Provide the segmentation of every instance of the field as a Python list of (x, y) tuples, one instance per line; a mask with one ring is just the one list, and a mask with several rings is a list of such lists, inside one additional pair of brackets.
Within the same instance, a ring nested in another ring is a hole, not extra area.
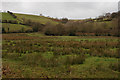
[(47, 17), (41, 16), (32, 15), (24, 14), (20, 14), (16, 13), (15, 15), (19, 18), (18, 19), (22, 21), (23, 19), (30, 20), (36, 22), (41, 22), (39, 23), (46, 24), (48, 22), (52, 24), (58, 24), (58, 22), (52, 20)]
[(119, 42), (119, 38), (118, 37), (106, 36), (46, 36), (42, 34), (37, 32), (38, 33), (18, 33), (14, 34), (14, 33), (5, 34), (1, 35), (3, 36), (2, 46), (3, 45), (2, 51), (3, 61), (3, 78), (117, 78), (120, 73), (119, 66), (119, 55), (118, 51), (120, 46), (118, 43)]
[(15, 32), (13, 33), (21, 32), (32, 31), (32, 28), (28, 26), (16, 24), (3, 23), (2, 26), (5, 30), (7, 32)]
[(2, 20), (18, 20), (14, 18), (10, 15), (11, 14), (6, 13), (1, 13), (0, 14), (2, 14)]
[(119, 65), (120, 67), (119, 59), (120, 61), (119, 47), (120, 49), (119, 40), (120, 42), (118, 35), (119, 37), (118, 31), (117, 18), (115, 17), (108, 17), (107, 19), (109, 20), (103, 20), (106, 19), (106, 18), (91, 20), (93, 19), (87, 19), (82, 21), (76, 20), (71, 20), (63, 18), (64, 19), (56, 19), (48, 17), (24, 14), (12, 13), (13, 12), (9, 12), (5, 13), (2, 13), (2, 22), (0, 19), (0, 21), (2, 25), (2, 50), (3, 78), (118, 78), (120, 74), (120, 70)]

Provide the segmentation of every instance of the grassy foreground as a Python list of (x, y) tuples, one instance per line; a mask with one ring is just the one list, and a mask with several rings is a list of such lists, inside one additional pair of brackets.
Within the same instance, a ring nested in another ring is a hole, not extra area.
[(120, 65), (118, 61), (119, 59), (119, 55), (117, 51), (118, 51), (119, 47), (118, 43), (118, 39), (117, 37), (101, 36), (55, 36), (46, 36), (42, 35), (39, 33), (18, 33), (14, 34), (10, 33), (12, 34), (3, 34), (3, 43), (2, 41), (3, 49), (3, 74), (3, 78), (117, 78), (120, 73), (119, 67), (118, 66)]

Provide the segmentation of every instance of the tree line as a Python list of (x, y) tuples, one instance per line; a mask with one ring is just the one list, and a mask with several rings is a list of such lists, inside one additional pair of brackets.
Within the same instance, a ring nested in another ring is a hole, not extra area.
[(116, 19), (115, 19), (109, 23), (103, 22), (97, 23), (99, 22), (86, 22), (88, 23), (84, 22), (80, 22), (78, 21), (74, 22), (70, 21), (65, 24), (60, 24), (62, 23), (55, 25), (53, 25), (49, 23), (46, 24), (43, 30), (44, 34), (48, 35), (57, 36), (64, 36), (62, 35), (71, 36), (84, 36), (91, 35), (95, 36), (93, 35), (100, 36), (113, 36), (117, 35), (118, 31), (118, 24), (117, 26), (118, 22), (117, 24), (118, 20)]

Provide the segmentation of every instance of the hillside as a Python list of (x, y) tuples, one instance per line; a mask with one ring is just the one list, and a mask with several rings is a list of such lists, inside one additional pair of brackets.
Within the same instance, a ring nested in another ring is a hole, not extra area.
[[(30, 32), (34, 30), (35, 30), (34, 32), (36, 32), (36, 31), (36, 27), (37, 29), (41, 27), (41, 26), (45, 26), (46, 23), (51, 23), (49, 24), (55, 25), (59, 23), (59, 22), (54, 20), (54, 19), (42, 16), (30, 15), (25, 14), (21, 14), (13, 13), (9, 11), (5, 12), (7, 13), (4, 12), (0, 13), (1, 15), (2, 13), (2, 18), (3, 28), (4, 28), (3, 32), (8, 32), (8, 27), (10, 31), (9, 32), (9, 33), (18, 32), (22, 32), (20, 31), (25, 32)], [(24, 27), (24, 31), (22, 31), (23, 29)], [(1, 23), (1, 19), (0, 21)]]
[(12, 18), (14, 17), (12, 16), (8, 13), (2, 13), (2, 20), (17, 20), (16, 18)]
[(6, 33), (9, 33), (7, 32), (11, 33), (24, 32), (31, 32), (32, 30), (33, 29), (29, 26), (19, 24), (21, 21), (16, 18), (14, 18), (11, 14), (7, 13), (1, 13), (2, 15), (2, 23), (1, 22), (0, 24), (2, 24), (2, 29), (4, 29), (2, 31)]
[(4, 29), (3, 33), (5, 30), (6, 34), (8, 32), (14, 33), (21, 32), (32, 32), (32, 28), (28, 26), (17, 24), (15, 24), (3, 23), (2, 26)]
[(15, 13), (15, 14), (19, 20), (20, 19), (22, 21), (24, 20), (22, 19), (30, 20), (35, 22), (39, 22), (43, 24), (47, 24), (45, 23), (50, 22), (52, 24), (58, 24), (60, 22), (54, 21), (52, 20), (47, 17), (41, 16), (31, 15), (25, 14), (21, 14)]
[(12, 13), (18, 18), (14, 18), (11, 14), (3, 12), (2, 15), (2, 20), (12, 20), (23, 21), (23, 19), (30, 20), (34, 22), (40, 22), (42, 24), (47, 24), (45, 23), (50, 22), (52, 24), (58, 24), (60, 22), (52, 20), (52, 18), (50, 18), (42, 16), (32, 15), (24, 14)]
[[(117, 27), (118, 29), (117, 20), (117, 14), (119, 13), (113, 13), (108, 15), (108, 13), (106, 13), (106, 15), (98, 17), (99, 18), (91, 19), (92, 18), (81, 20), (70, 20), (66, 18), (60, 19), (56, 19), (48, 17), (47, 17), (40, 15), (41, 16), (33, 15), (23, 14), (13, 13), (9, 11), (6, 13), (2, 13), (2, 22), (3, 24), (4, 22), (4, 26), (3, 28), (8, 25), (5, 25), (6, 24), (12, 25), (15, 24), (17, 24), (13, 26), (19, 27), (24, 26), (29, 29), (30, 28), (33, 30), (27, 31), (24, 29), (25, 31), (21, 31), (23, 30), (23, 28), (17, 28), (21, 30), (14, 31), (16, 32), (41, 32), (46, 35), (59, 36), (87, 36), (85, 35), (91, 36), (89, 35), (98, 36), (114, 36), (118, 35), (117, 30), (118, 30)], [(9, 28), (11, 28), (13, 27), (9, 26)], [(7, 30), (6, 29), (3, 30), (6, 30), (5, 32), (7, 32)], [(13, 32), (11, 31), (10, 31), (11, 33)]]

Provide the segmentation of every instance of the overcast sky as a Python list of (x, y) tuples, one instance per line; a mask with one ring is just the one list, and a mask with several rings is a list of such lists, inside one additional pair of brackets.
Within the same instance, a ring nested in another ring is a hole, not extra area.
[(44, 14), (46, 16), (57, 17), (59, 18), (66, 17), (70, 19), (81, 19), (93, 17), (96, 17), (105, 13), (111, 12), (115, 12), (118, 11), (118, 0), (2, 0), (2, 10), (5, 11), (9, 10), (17, 13), (34, 14), (38, 15), (39, 14)]
[(118, 2), (120, 0), (0, 0), (0, 1), (7, 2), (16, 2), (14, 1), (19, 2)]

